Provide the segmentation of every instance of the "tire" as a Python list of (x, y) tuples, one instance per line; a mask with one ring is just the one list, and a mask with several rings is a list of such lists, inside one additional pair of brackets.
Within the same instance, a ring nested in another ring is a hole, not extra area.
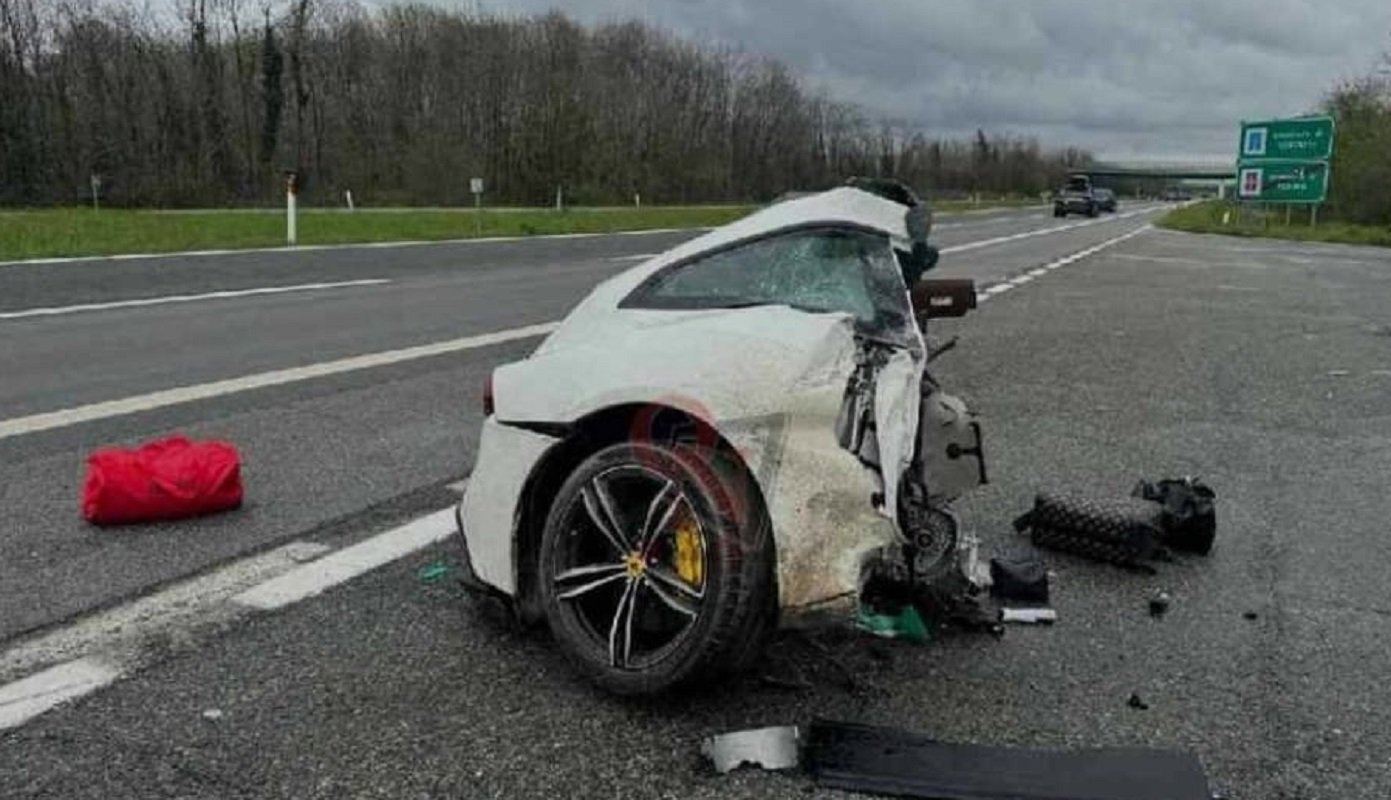
[(1086, 212), (1086, 216), (1090, 218), (1094, 218), (1098, 216), (1099, 212), (1097, 206), (1093, 205), (1088, 205)]
[(767, 514), (747, 472), (730, 456), (712, 448), (627, 441), (598, 451), (579, 465), (558, 491), (542, 535), (537, 576), (542, 604), (555, 639), (580, 673), (602, 688), (620, 695), (652, 694), (690, 683), (707, 681), (746, 667), (757, 658), (776, 618), (775, 555)]

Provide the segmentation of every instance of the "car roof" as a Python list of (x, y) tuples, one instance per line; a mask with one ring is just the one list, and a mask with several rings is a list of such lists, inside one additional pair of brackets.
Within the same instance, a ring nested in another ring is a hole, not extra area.
[(653, 274), (674, 264), (744, 242), (759, 239), (785, 231), (811, 227), (852, 227), (886, 235), (896, 247), (907, 250), (911, 247), (906, 218), (909, 207), (869, 191), (847, 186), (773, 203), (747, 216), (681, 244), (601, 283), (572, 310), (555, 333), (541, 345), (540, 352), (569, 339), (616, 309), (619, 302)]
[(652, 274), (672, 264), (745, 241), (759, 239), (782, 231), (808, 227), (841, 226), (868, 229), (888, 236), (897, 248), (908, 249), (911, 245), (905, 219), (908, 207), (868, 191), (852, 187), (840, 187), (831, 190), (776, 202), (730, 224), (717, 228), (637, 265), (607, 282), (621, 286), (624, 295)]

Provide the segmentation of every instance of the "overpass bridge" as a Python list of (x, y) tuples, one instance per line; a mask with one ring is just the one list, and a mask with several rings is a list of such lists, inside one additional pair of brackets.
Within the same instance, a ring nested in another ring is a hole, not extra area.
[(1168, 180), (1234, 181), (1236, 177), (1236, 165), (1234, 161), (1186, 161), (1139, 160), (1135, 161), (1098, 161), (1086, 166), (1073, 169), (1073, 174), (1085, 174), (1096, 177), (1155, 179)]

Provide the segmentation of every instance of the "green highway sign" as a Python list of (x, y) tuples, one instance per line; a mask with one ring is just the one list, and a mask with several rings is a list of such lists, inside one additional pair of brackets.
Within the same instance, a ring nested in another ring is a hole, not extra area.
[(1331, 117), (1319, 116), (1242, 123), (1239, 147), (1239, 160), (1262, 159), (1277, 159), (1325, 161), (1331, 158), (1334, 138), (1334, 123)]
[(1266, 202), (1307, 203), (1322, 203), (1326, 197), (1329, 175), (1328, 163), (1321, 161), (1307, 161), (1280, 159), (1244, 160), (1239, 163), (1237, 189), (1239, 199)]

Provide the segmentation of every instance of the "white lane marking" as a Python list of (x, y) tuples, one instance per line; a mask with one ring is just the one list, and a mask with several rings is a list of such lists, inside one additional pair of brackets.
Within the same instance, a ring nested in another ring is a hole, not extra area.
[(56, 307), (42, 307), (0, 313), (0, 320), (7, 320), (60, 315), (92, 311), (152, 306), (298, 292), (381, 285), (392, 283), (389, 279), (379, 278), (334, 282), (327, 282), (221, 291), (186, 295), (177, 295)]
[(269, 247), (236, 249), (216, 249), (154, 253), (138, 253), (65, 257), (50, 257), (22, 260), (0, 261), (0, 267), (36, 266), (88, 262), (218, 256), (249, 254), (282, 253), (290, 254), (305, 252), (449, 245), (507, 243), (535, 240), (590, 238), (609, 236), (638, 236), (680, 233), (697, 233), (712, 230), (708, 227), (668, 228), (591, 233), (543, 234), (525, 236), (485, 237), (459, 239), (419, 240)]
[(1107, 217), (1092, 219), (1082, 222), (1042, 228), (1009, 235), (970, 242), (943, 248), (939, 251), (943, 255), (973, 250), (981, 248), (1035, 237), (1063, 232), (1130, 218), (1147, 212), (1151, 209), (1146, 208)]
[(662, 254), (658, 253), (647, 253), (641, 254), (611, 257), (607, 260), (611, 262), (621, 262), (647, 260)]
[(28, 677), (0, 687), (0, 730), (16, 727), (64, 702), (90, 693), (110, 684), (120, 677), (120, 671), (97, 658), (87, 657), (58, 665)]
[(0, 421), (0, 439), (242, 392), (463, 351), (549, 334), (558, 327), (559, 322), (548, 322), (412, 347), (351, 357), (299, 367), (260, 373), (202, 384), (188, 386)]
[(1005, 281), (991, 285), (981, 290), (977, 298), (977, 304), (983, 303), (992, 297), (1031, 282), (1047, 272), (1075, 262), (1128, 239), (1153, 229), (1152, 225), (1146, 224), (1134, 230), (1102, 242), (1097, 245), (1081, 250)]
[(232, 598), (232, 602), (262, 610), (277, 609), (319, 594), (328, 589), (446, 538), (456, 532), (453, 508), (447, 508), (417, 519), (405, 525), (370, 538), (253, 587)]
[(129, 659), (129, 655), (159, 634), (169, 634), (194, 627), (203, 622), (216, 621), (216, 607), (243, 590), (291, 570), (329, 551), (330, 547), (319, 543), (296, 541), (266, 552), (246, 557), (209, 573), (181, 581), (151, 594), (112, 608), (90, 614), (62, 627), (27, 637), (0, 654), (0, 679), (23, 674), (63, 661), (100, 653), (112, 666)]

